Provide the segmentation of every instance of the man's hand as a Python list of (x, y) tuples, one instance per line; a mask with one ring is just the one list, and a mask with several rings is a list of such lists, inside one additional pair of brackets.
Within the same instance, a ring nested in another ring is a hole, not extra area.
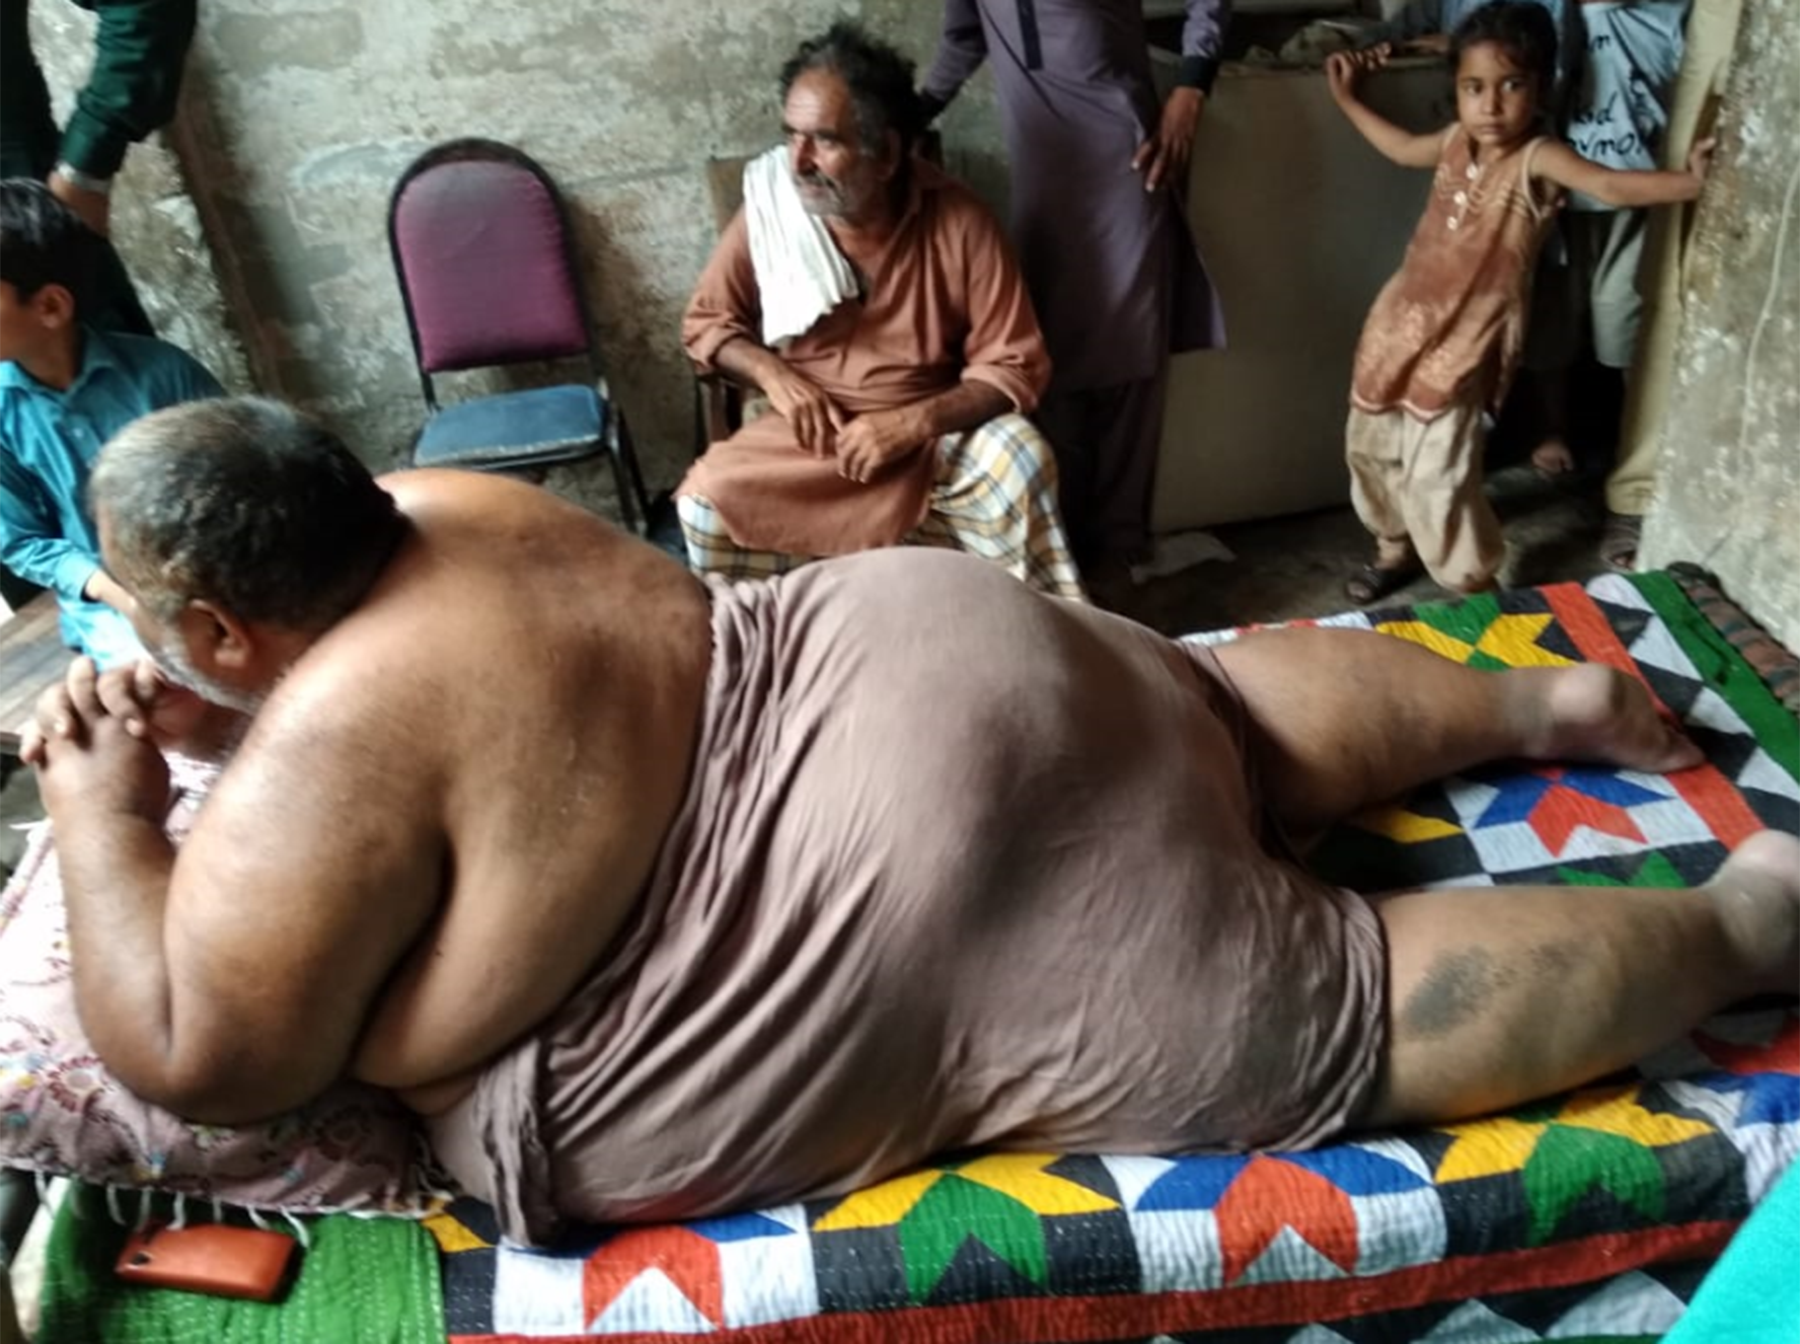
[(892, 464), (909, 456), (923, 446), (928, 435), (921, 431), (914, 416), (904, 407), (891, 410), (866, 413), (851, 420), (837, 435), (837, 456), (840, 475), (852, 481), (867, 483)]
[(110, 195), (81, 187), (70, 181), (54, 169), (46, 182), (52, 194), (79, 217), (92, 231), (103, 237), (109, 236)]
[(96, 688), (102, 710), (119, 721), (128, 734), (166, 750), (182, 746), (216, 708), (194, 691), (168, 680), (154, 661), (144, 658), (131, 665), (112, 669), (100, 675)]
[(839, 432), (849, 420), (844, 413), (814, 382), (789, 368), (782, 362), (778, 371), (772, 368), (762, 373), (758, 381), (775, 411), (785, 417), (793, 427), (803, 449), (817, 456), (830, 455), (837, 443)]
[(92, 660), (84, 656), (73, 660), (64, 681), (47, 689), (39, 699), (36, 714), (22, 736), (20, 758), (37, 769), (44, 802), (51, 814), (73, 805), (103, 813), (136, 816), (160, 825), (169, 802), (169, 771), (163, 755), (152, 743), (130, 733), (122, 719), (108, 713), (101, 699), (98, 674)]
[(1145, 174), (1145, 190), (1154, 192), (1167, 183), (1182, 184), (1206, 96), (1196, 87), (1179, 87), (1172, 91), (1163, 105), (1156, 133), (1137, 148), (1132, 160), (1132, 169)]

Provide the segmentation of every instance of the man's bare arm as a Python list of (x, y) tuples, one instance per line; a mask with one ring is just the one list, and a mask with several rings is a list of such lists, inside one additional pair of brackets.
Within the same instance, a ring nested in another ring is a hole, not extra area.
[(793, 369), (777, 353), (741, 334), (726, 341), (714, 354), (714, 365), (730, 376), (761, 389), (768, 396), (775, 411), (788, 420), (805, 450), (822, 456), (832, 451), (838, 432), (847, 421), (847, 416), (817, 385)]
[(302, 1104), (342, 1076), (379, 986), (431, 916), (439, 893), (440, 852), (419, 829), (420, 810), (402, 783), (381, 817), (351, 800), (372, 796), (380, 781), (367, 780), (398, 748), (365, 728), (358, 741), (315, 721), (302, 732), (278, 732), (248, 764), (240, 759), (221, 779), (179, 855), (162, 832), (169, 776), (161, 753), (100, 707), (92, 670), (72, 670), (65, 700), (49, 708), (70, 720), (69, 731), (44, 735), (39, 759), (40, 785), (58, 837), (78, 1013), (89, 1038), (109, 1069), (135, 1094), (193, 1119), (243, 1123)]

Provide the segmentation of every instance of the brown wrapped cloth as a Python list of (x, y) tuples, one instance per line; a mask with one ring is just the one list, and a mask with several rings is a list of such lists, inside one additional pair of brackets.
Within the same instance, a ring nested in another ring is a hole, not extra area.
[(883, 551), (808, 567), (772, 583), (713, 588), (714, 657), (693, 782), (640, 907), (588, 984), (550, 1022), (488, 1069), (469, 1098), (431, 1123), (438, 1154), (468, 1190), (493, 1202), (508, 1236), (541, 1242), (561, 1221), (668, 1220), (848, 1191), (955, 1147), (1139, 1152), (1317, 1144), (1339, 1132), (1371, 1086), (1384, 1039), (1385, 958), (1379, 923), (1369, 905), (1267, 854), (1263, 818), (1242, 760), (1242, 709), (1212, 655), (1093, 609), (1033, 593), (993, 566), (952, 552)]

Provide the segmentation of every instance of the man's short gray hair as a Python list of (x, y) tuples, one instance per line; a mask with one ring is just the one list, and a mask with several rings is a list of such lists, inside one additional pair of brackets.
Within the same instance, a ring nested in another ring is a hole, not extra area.
[(130, 424), (104, 447), (89, 481), (93, 515), (103, 523), (109, 567), (156, 619), (168, 622), (191, 600), (211, 600), (240, 618), (322, 631), (358, 604), (395, 549), (406, 525), (393, 500), (335, 434), (287, 405), (269, 399), (240, 397), (191, 402), (155, 412)]

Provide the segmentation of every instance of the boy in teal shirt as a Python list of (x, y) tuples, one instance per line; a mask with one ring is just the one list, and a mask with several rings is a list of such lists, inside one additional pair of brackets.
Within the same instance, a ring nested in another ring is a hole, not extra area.
[(97, 532), (85, 504), (90, 465), (111, 435), (150, 410), (223, 393), (217, 381), (186, 352), (157, 339), (94, 330), (79, 320), (95, 250), (88, 229), (39, 182), (29, 179), (0, 180), (0, 563), (19, 577), (57, 593), (64, 642), (108, 667), (135, 658), (142, 652), (122, 611), (128, 600), (100, 564)]

